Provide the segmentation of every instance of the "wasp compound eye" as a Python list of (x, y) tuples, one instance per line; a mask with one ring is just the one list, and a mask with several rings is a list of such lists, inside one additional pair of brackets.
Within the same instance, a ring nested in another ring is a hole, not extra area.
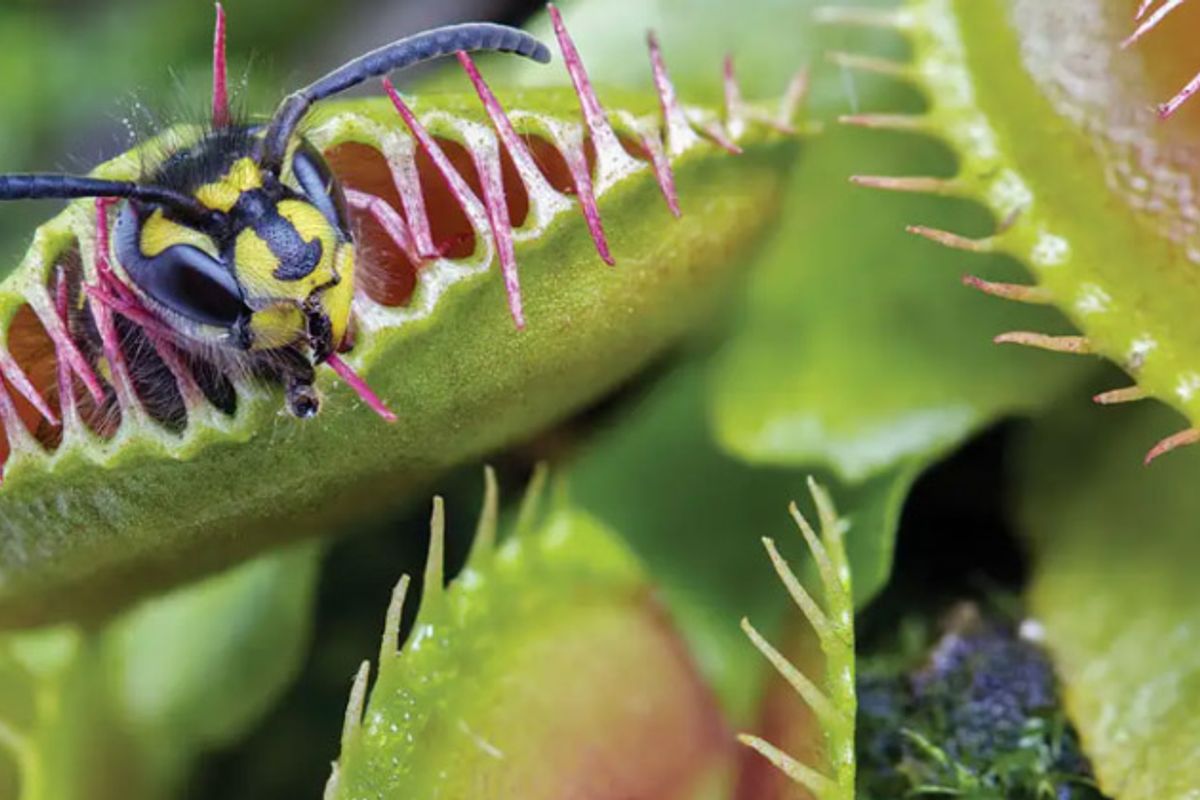
[(238, 283), (228, 269), (211, 255), (191, 244), (173, 244), (149, 257), (143, 252), (139, 240), (140, 226), (138, 213), (131, 204), (122, 214), (117, 226), (116, 239), (119, 263), (145, 296), (162, 307), (199, 324), (229, 328), (249, 313)]

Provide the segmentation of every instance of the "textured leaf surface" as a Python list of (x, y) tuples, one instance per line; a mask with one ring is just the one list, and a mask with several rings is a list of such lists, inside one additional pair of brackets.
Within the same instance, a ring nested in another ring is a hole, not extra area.
[(1200, 699), (1200, 650), (1196, 647), (1200, 602), (1200, 586), (1194, 576), (1200, 550), (1195, 523), (1200, 511), (1195, 483), (1200, 477), (1200, 454), (1188, 451), (1147, 471), (1138, 461), (1145, 440), (1171, 413), (1160, 407), (1144, 405), (1119, 414), (1118, 425), (1103, 421), (1103, 411), (1065, 410), (1031, 430), (1023, 460), (1023, 516), (1036, 558), (1029, 600), (1034, 616), (1045, 625), (1046, 640), (1064, 682), (1067, 706), (1106, 795), (1126, 800), (1191, 797), (1200, 781), (1200, 734), (1194, 711)]
[[(393, 427), (376, 420), (326, 374), (319, 385), (328, 398), (320, 418), (304, 423), (281, 417), (279, 396), (240, 384), (237, 414), (228, 419), (211, 407), (196, 408), (183, 435), (167, 432), (130, 406), (112, 441), (102, 441), (79, 423), (51, 454), (30, 439), (17, 439), (0, 490), (0, 624), (27, 624), (81, 613), (98, 614), (134, 596), (231, 562), (272, 543), (318, 532), (385, 507), (441, 469), (528, 435), (609, 388), (705, 319), (727, 290), (738, 259), (770, 227), (785, 174), (797, 151), (796, 141), (753, 125), (743, 138), (744, 154), (736, 158), (700, 139), (673, 159), (676, 182), (686, 211), (681, 221), (670, 217), (649, 166), (630, 159), (630, 169), (595, 181), (617, 268), (602, 264), (573, 201), (531, 190), (532, 220), (517, 242), (528, 328), (514, 332), (487, 233), (480, 230), (474, 257), (440, 259), (421, 266), (411, 298), (399, 307), (364, 301), (353, 362), (402, 418)], [(0, 304), (10, 322), (27, 298), (48, 314), (44, 285), (57, 258), (78, 240), (85, 265), (93, 262), (91, 217), (86, 205), (75, 205), (41, 231), (23, 267), (3, 284)], [(366, 145), (399, 164), (412, 163), (412, 140), (386, 102), (368, 101), (328, 109), (310, 135), (327, 152), (348, 141)], [(567, 144), (583, 132), (573, 92), (545, 90), (503, 98), (519, 131)], [(452, 95), (412, 102), (431, 134), (470, 147), (493, 145), (487, 118), (475, 97)], [(614, 124), (659, 112), (652, 92), (613, 103)], [(367, 161), (367, 181), (387, 183), (382, 160)], [(129, 174), (135, 158), (105, 167), (110, 175)], [(10, 327), (9, 348), (20, 344)]]
[[(1200, 416), (1200, 353), (1196, 349), (1196, 284), (1192, 277), (1197, 257), (1193, 167), (1196, 155), (1194, 119), (1186, 113), (1164, 125), (1156, 116), (1153, 101), (1166, 97), (1163, 76), (1194, 67), (1186, 49), (1171, 45), (1167, 30), (1124, 52), (1117, 46), (1132, 29), (1133, 4), (1077, 0), (1061, 3), (990, 0), (910, 0), (894, 13), (867, 18), (834, 11), (830, 16), (896, 30), (909, 38), (913, 51), (912, 63), (893, 67), (924, 90), (930, 104), (926, 112), (896, 119), (876, 117), (857, 120), (862, 125), (911, 128), (932, 133), (950, 144), (960, 163), (951, 180), (929, 184), (902, 182), (891, 187), (974, 197), (991, 209), (998, 224), (988, 235), (954, 244), (1012, 255), (1030, 268), (1037, 290), (1023, 293), (1061, 309), (1084, 337), (1056, 339), (1022, 332), (1012, 339), (1040, 347), (1101, 354), (1132, 375), (1141, 393), (1161, 399), (1194, 421)], [(1186, 29), (1190, 12), (1174, 19)], [(1058, 335), (1060, 327), (1033, 329)]]
[[(493, 553), (490, 544), (478, 545), (464, 571), (448, 589), (426, 590), (410, 638), (397, 653), (392, 613), (385, 631), (379, 674), (363, 712), (364, 671), (353, 692), (340, 759), (326, 796), (362, 799), (399, 797), (580, 798), (608, 800), (631, 797), (687, 798), (720, 778), (731, 744), (711, 694), (704, 688), (670, 622), (653, 599), (648, 581), (635, 559), (608, 530), (584, 514), (559, 505), (542, 520), (522, 526)], [(440, 587), (440, 569), (427, 570), (427, 586)], [(437, 512), (432, 560), (440, 558)]]

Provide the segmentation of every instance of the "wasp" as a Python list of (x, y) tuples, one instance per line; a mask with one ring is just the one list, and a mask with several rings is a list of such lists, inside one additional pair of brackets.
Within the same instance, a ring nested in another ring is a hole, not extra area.
[[(351, 321), (357, 254), (342, 187), (317, 149), (299, 131), (313, 105), (371, 79), (456, 52), (488, 51), (515, 54), (548, 64), (551, 52), (536, 39), (517, 29), (490, 23), (470, 23), (434, 29), (404, 38), (362, 55), (285, 98), (265, 125), (231, 123), (222, 78), (214, 83), (213, 126), (193, 144), (170, 154), (143, 180), (118, 181), (68, 174), (0, 174), (0, 200), (104, 198), (120, 203), (109, 253), (118, 278), (128, 292), (185, 348), (197, 353), (217, 353), (281, 378), (288, 410), (299, 419), (316, 415), (320, 403), (314, 384), (317, 366), (327, 362), (338, 368), (337, 352), (347, 341)], [(218, 32), (224, 18), (218, 8)]]

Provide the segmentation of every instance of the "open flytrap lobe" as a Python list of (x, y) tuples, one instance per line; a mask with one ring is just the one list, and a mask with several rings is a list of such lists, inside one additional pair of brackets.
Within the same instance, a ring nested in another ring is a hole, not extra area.
[[(1021, 329), (998, 334), (993, 341), (1063, 354), (1103, 356), (1127, 372), (1132, 384), (1098, 394), (1095, 403), (1113, 405), (1154, 398), (1182, 412), (1189, 426), (1149, 448), (1145, 462), (1200, 441), (1200, 366), (1194, 308), (1199, 299), (1189, 278), (1200, 258), (1194, 143), (1171, 133), (1158, 119), (1174, 115), (1200, 87), (1200, 75), (1155, 112), (1137, 103), (1150, 70), (1123, 56), (1109, 24), (1079, 25), (1077, 34), (1062, 40), (1060, 31), (1103, 10), (1095, 0), (1006, 4), (943, 0), (907, 0), (894, 10), (830, 5), (815, 16), (825, 24), (894, 30), (913, 45), (908, 61), (885, 60), (869, 54), (835, 53), (830, 58), (843, 67), (882, 74), (911, 83), (928, 98), (927, 107), (915, 114), (858, 113), (841, 118), (844, 124), (870, 129), (935, 137), (950, 147), (958, 160), (955, 175), (856, 175), (850, 181), (865, 188), (973, 200), (992, 212), (994, 230), (977, 238), (919, 223), (907, 231), (939, 245), (972, 254), (1008, 255), (1028, 268), (1030, 283), (1015, 283), (968, 275), (963, 284), (997, 298), (1057, 308), (1079, 333), (1053, 334)], [(1137, 28), (1123, 43), (1125, 49), (1166, 33), (1164, 23), (1184, 20), (1183, 0), (1151, 0), (1131, 6)]]
[[(80, 197), (38, 230), (23, 262), (0, 283), (0, 624), (32, 624), (82, 612), (96, 614), (289, 540), (343, 527), (351, 517), (381, 512), (439, 472), (530, 436), (608, 392), (712, 317), (730, 296), (747, 253), (770, 232), (802, 141), (794, 124), (807, 86), (802, 73), (765, 105), (743, 97), (731, 62), (713, 64), (712, 81), (724, 81), (726, 103), (714, 108), (688, 104), (677, 95), (653, 35), (643, 88), (597, 89), (557, 9), (549, 8), (564, 75), (560, 86), (508, 92), (490, 87), (467, 50), (497, 50), (548, 62), (551, 50), (524, 32), (476, 23), (418, 34), (363, 56), (290, 96), (260, 125), (241, 123), (229, 112), (223, 12), (215, 33), (211, 125), (174, 127), (86, 176), (0, 176), (0, 197)], [(458, 58), (463, 90), (402, 93), (387, 79), (389, 70), (439, 55)], [(380, 97), (324, 99), (368, 78), (382, 80)]]
[[(179, 417), (179, 410), (156, 411), (138, 390), (136, 373), (163, 367), (173, 386), (152, 388), (192, 412), (207, 401), (196, 371), (218, 372), (242, 395), (248, 378), (267, 378), (284, 384), (288, 408), (297, 417), (313, 416), (319, 407), (314, 368), (325, 364), (379, 416), (392, 423), (397, 417), (343, 357), (361, 337), (377, 302), (366, 265), (349, 215), (370, 218), (414, 272), (438, 260), (454, 260), (455, 241), (435, 241), (428, 183), (441, 181), (476, 235), (486, 228), (496, 255), (515, 327), (526, 326), (516, 255), (512, 192), (536, 199), (539, 227), (577, 201), (600, 259), (615, 266), (596, 197), (648, 163), (672, 214), (682, 214), (671, 163), (706, 137), (731, 154), (741, 152), (735, 140), (753, 120), (789, 134), (805, 90), (801, 75), (772, 115), (744, 102), (734, 77), (732, 59), (725, 60), (726, 120), (682, 106), (673, 90), (655, 37), (649, 37), (653, 75), (664, 119), (661, 125), (618, 111), (625, 130), (615, 131), (556, 7), (549, 7), (559, 48), (581, 109), (586, 130), (563, 130), (551, 145), (553, 156), (535, 154), (532, 133), (519, 132), (467, 53), (473, 50), (510, 52), (548, 63), (550, 51), (526, 33), (492, 24), (458, 25), (418, 34), (366, 54), (285, 99), (267, 126), (236, 123), (228, 104), (224, 10), (218, 5), (213, 51), (212, 129), (167, 148), (153, 174), (134, 181), (55, 175), (0, 175), (0, 199), (95, 197), (94, 253), (88, 264), (56, 264), (46, 288), (50, 302), (29, 301), (52, 347), (57, 383), (43, 391), (6, 349), (0, 357), (0, 413), (10, 450), (29, 446), (10, 387), (54, 430), (37, 438), (66, 438), (90, 416), (93, 428), (117, 425), (124, 416)], [(316, 152), (299, 128), (312, 105), (376, 76), (415, 143), (389, 171), (400, 206), (377, 193), (345, 185), (337, 174), (338, 160)], [(399, 94), (386, 73), (445, 55), (456, 55), (486, 111), (503, 156), (494, 141), (466, 144), (470, 164), (456, 163)], [(568, 186), (552, 186), (553, 160), (563, 163)], [(88, 389), (91, 411), (76, 396), (75, 383)], [(504, 167), (510, 165), (519, 186), (506, 185)], [(413, 164), (427, 158), (436, 175)], [(114, 212), (120, 241), (111, 244)], [(132, 339), (149, 347), (128, 353)], [(133, 332), (118, 332), (117, 319)]]

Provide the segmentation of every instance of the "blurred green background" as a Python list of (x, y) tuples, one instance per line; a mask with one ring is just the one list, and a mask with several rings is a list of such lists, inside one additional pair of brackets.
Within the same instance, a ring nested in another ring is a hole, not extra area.
[[(65, 171), (84, 173), (169, 124), (204, 120), (209, 110), (214, 7), (208, 0), (122, 0), (100, 3), (79, 0), (2, 0), (0, 12), (0, 172)], [(337, 736), (351, 676), (361, 657), (375, 648), (392, 584), (403, 571), (419, 574), (427, 542), (417, 533), (427, 529), (427, 509), (423, 503), (411, 515), (380, 522), (376, 528), (334, 543), (322, 569), (313, 634), (318, 645), (311, 649), (297, 682), (244, 746), (209, 755), (187, 784), (182, 796), (235, 798), (317, 796), (337, 752)], [(489, 20), (518, 24), (541, 3), (513, 0), (226, 0), (230, 81), (236, 107), (250, 117), (269, 115), (281, 96), (366, 50), (413, 32), (456, 21)], [(446, 495), (450, 513), (448, 566), (455, 571), (465, 556), (481, 494), (482, 476), (475, 467), (432, 488)], [(15, 267), (35, 228), (63, 204), (47, 201), (0, 205), (0, 275)], [(527, 473), (530, 459), (518, 457), (503, 471), (509, 498), (515, 497)]]

